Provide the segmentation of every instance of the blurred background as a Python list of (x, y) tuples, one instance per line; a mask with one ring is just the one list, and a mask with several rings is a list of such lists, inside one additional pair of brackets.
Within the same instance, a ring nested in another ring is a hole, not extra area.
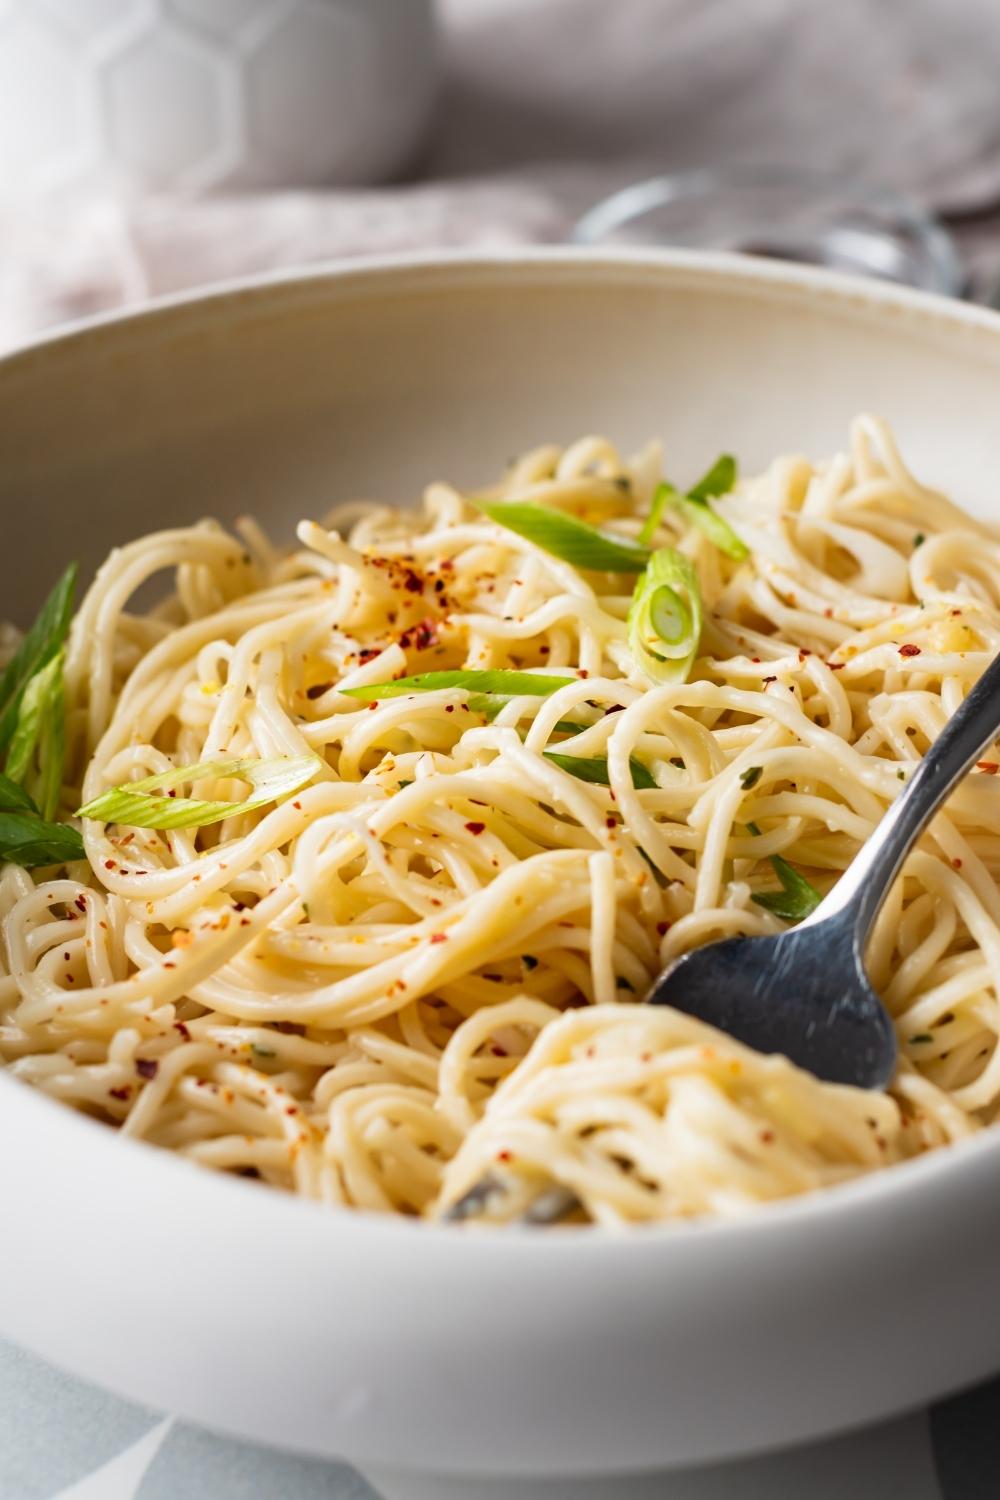
[[(587, 238), (727, 246), (830, 263), (990, 301), (1000, 281), (1000, 4), (995, 0), (109, 0), (0, 0), (0, 347), (10, 347), (53, 324), (235, 276), (358, 254), (447, 246), (482, 247)], [(665, 173), (672, 181), (617, 200), (575, 227), (595, 204), (630, 185)]]

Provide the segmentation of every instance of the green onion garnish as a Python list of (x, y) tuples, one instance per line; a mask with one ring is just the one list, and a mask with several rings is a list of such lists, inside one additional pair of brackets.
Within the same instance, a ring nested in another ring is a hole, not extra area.
[(7, 776), (0, 774), (0, 862), (8, 862), (31, 868), (79, 860), (84, 857), (84, 847), (79, 831), (70, 825), (48, 822), (41, 817), (31, 796)]
[(30, 679), (53, 659), (64, 645), (71, 620), (77, 571), (77, 564), (71, 564), (59, 580), (43, 605), (34, 623), (24, 637), (17, 651), (0, 676), (0, 753), (6, 752), (15, 733), (22, 696)]
[[(322, 762), (315, 756), (293, 758), (227, 760), (194, 764), (110, 789), (80, 809), (78, 815), (89, 819), (135, 827), (165, 830), (208, 826), (232, 816), (256, 810), (303, 788), (316, 774)], [(241, 801), (177, 798), (167, 795), (178, 786), (207, 778), (218, 779), (232, 777), (247, 781), (257, 793)]]
[(27, 681), (20, 696), (16, 721), (6, 758), (5, 771), (9, 779), (23, 785), (29, 785), (37, 798), (44, 818), (52, 819), (58, 808), (65, 754), (65, 706), (63, 677), (64, 651), (61, 647), (56, 655)]
[(708, 502), (710, 498), (727, 494), (734, 488), (738, 473), (736, 461), (731, 455), (722, 455), (708, 472), (685, 495), (669, 482), (660, 483), (655, 493), (650, 513), (640, 533), (640, 540), (647, 542), (654, 536), (664, 509), (669, 504), (675, 506), (684, 516), (687, 521), (701, 529), (713, 544), (735, 561), (740, 561), (749, 556), (749, 550), (726, 521), (712, 510)]
[(650, 550), (646, 545), (627, 536), (602, 530), (562, 511), (523, 502), (490, 502), (471, 500), (472, 504), (492, 520), (539, 546), (552, 555), (581, 569), (615, 572), (640, 572), (649, 560)]
[(691, 561), (673, 548), (663, 548), (654, 552), (647, 568), (636, 584), (628, 616), (628, 640), (630, 649), (641, 669), (655, 683), (686, 680), (696, 655), (702, 628), (702, 602), (697, 574)]
[(770, 862), (781, 883), (782, 890), (755, 894), (751, 898), (757, 904), (787, 922), (800, 922), (810, 915), (818, 906), (822, 898), (814, 886), (780, 855), (770, 856)]
[[(609, 786), (610, 782), (607, 757), (584, 757), (565, 755), (550, 751), (543, 751), (544, 757), (578, 779), (594, 784)], [(629, 762), (634, 789), (655, 789), (657, 784), (647, 767), (634, 757), (630, 757)]]
[(82, 838), (76, 827), (51, 821), (59, 808), (65, 751), (65, 711), (63, 681), (64, 647), (72, 614), (77, 569), (74, 563), (63, 573), (0, 678), (0, 753), (5, 755), (4, 775), (0, 776), (0, 862), (16, 863), (28, 868), (64, 863), (84, 858)]
[(741, 785), (744, 790), (748, 790), (753, 788), (757, 784), (761, 777), (763, 768), (760, 766), (752, 766), (740, 773), (740, 779)]
[(429, 672), (378, 684), (371, 684), (341, 690), (344, 695), (365, 701), (376, 701), (386, 698), (421, 692), (455, 689), (482, 695), (502, 695), (507, 699), (521, 695), (546, 696), (578, 680), (575, 676), (562, 676), (499, 669), (495, 670), (456, 670)]
[(687, 497), (696, 502), (730, 493), (735, 486), (738, 476), (738, 467), (736, 459), (732, 455), (722, 454), (711, 468), (687, 493)]

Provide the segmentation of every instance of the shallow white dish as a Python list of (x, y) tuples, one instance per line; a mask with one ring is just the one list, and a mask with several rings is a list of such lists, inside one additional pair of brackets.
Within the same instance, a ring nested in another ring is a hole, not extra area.
[[(694, 1463), (804, 1440), (912, 1407), (1000, 1367), (1000, 1323), (989, 1314), (1000, 1288), (1000, 1133), (825, 1195), (776, 1206), (741, 1224), (642, 1230), (621, 1239), (596, 1232), (478, 1233), (334, 1213), (192, 1168), (78, 1118), (0, 1073), (0, 1334), (128, 1395), (237, 1434), (400, 1473), (392, 1494), (407, 1494), (406, 1474), (605, 1475)], [(551, 253), (413, 260), (273, 280), (96, 324), (0, 361), (0, 510), (7, 528), (3, 611), (27, 617), (66, 558), (95, 562), (111, 545), (154, 526), (251, 508), (287, 535), (294, 520), (357, 491), (402, 500), (429, 476), (485, 480), (521, 447), (597, 429), (628, 445), (662, 434), (671, 468), (683, 473), (726, 446), (750, 469), (789, 447), (821, 455), (841, 445), (849, 416), (868, 407), (890, 418), (917, 473), (981, 514), (1000, 513), (1000, 318), (980, 310), (878, 285), (726, 256)], [(443, 1493), (426, 1476), (413, 1494)]]

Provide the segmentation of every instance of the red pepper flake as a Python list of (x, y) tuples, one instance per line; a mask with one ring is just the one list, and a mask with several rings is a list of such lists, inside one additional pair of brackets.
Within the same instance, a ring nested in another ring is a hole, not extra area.
[(442, 932), (432, 933), (430, 940), (433, 943), (440, 943), (447, 940), (447, 934)]
[(173, 1023), (173, 1027), (181, 1036), (186, 1041), (191, 1041), (191, 1034), (186, 1024), (182, 1021)]
[(669, 931), (672, 924), (668, 921), (665, 920), (657, 922), (656, 926), (656, 930), (659, 935), (664, 936), (668, 930)]
[(154, 1079), (158, 1073), (159, 1065), (158, 1061), (151, 1059), (141, 1059), (137, 1058), (135, 1063), (136, 1071), (140, 1077), (149, 1080)]
[(837, 663), (828, 661), (826, 664), (828, 668), (832, 671), (842, 670), (847, 664), (843, 662)]
[(539, 654), (543, 656), (550, 654), (551, 648), (549, 645), (543, 644), (539, 649)]
[(899, 647), (899, 654), (904, 657), (912, 657), (921, 654), (921, 649), (917, 644), (908, 643)]
[(87, 909), (87, 904), (86, 899), (82, 894), (75, 897), (74, 904), (81, 913), (85, 913)]
[(649, 1051), (638, 1054), (640, 1062), (647, 1064), (652, 1061), (652, 1055)]
[(988, 761), (977, 762), (977, 768), (986, 774), (995, 775), (1000, 771), (1000, 764)]
[(760, 1130), (759, 1137), (763, 1144), (772, 1144), (775, 1138), (775, 1132), (770, 1129)]
[(952, 867), (956, 870), (960, 870), (962, 867), (962, 858), (953, 858), (951, 861)]
[(331, 689), (335, 685), (331, 682), (326, 682), (313, 685), (306, 690), (306, 697), (311, 700), (318, 699)]
[(115, 860), (109, 859), (104, 862), (105, 869), (112, 870), (118, 867)]
[(809, 656), (813, 653), (807, 648), (798, 648), (798, 655), (800, 663), (804, 661)]
[(610, 815), (605, 818), (606, 826), (609, 829), (617, 829), (617, 820), (614, 816)]
[(435, 626), (435, 622), (432, 618), (428, 617), (403, 631), (398, 642), (405, 649), (415, 648), (420, 651), (427, 649), (438, 644), (438, 638)]
[(755, 657), (751, 657), (751, 662), (754, 664), (759, 664), (761, 660), (758, 656), (753, 656)]
[(777, 680), (777, 676), (765, 676), (762, 680), (762, 685), (765, 692), (769, 685)]
[(71, 955), (69, 951), (64, 951), (64, 959), (67, 963), (71, 961)]
[(455, 706), (453, 705), (445, 705), (445, 713), (453, 713)]
[(829, 619), (833, 617), (833, 611), (832, 607), (826, 607), (823, 612), (824, 617)]
[(302, 805), (300, 800), (295, 800), (292, 804), (293, 808), (297, 810), (301, 810)]
[(508, 1150), (501, 1150), (496, 1153), (496, 1161), (503, 1163), (510, 1163), (513, 1159), (513, 1154)]
[(492, 1055), (503, 1058), (508, 1055), (505, 1049), (498, 1045), (494, 1044), (489, 1048)]
[(403, 586), (406, 591), (413, 593), (422, 593), (424, 588), (424, 579), (411, 568), (404, 569)]
[(121, 1101), (126, 1101), (130, 1098), (132, 1090), (131, 1085), (125, 1085), (117, 1088), (111, 1088), (109, 1091), (110, 1096)]
[(364, 647), (359, 650), (357, 657), (360, 663), (365, 663), (380, 655), (383, 648), (379, 647)]
[(480, 835), (485, 829), (485, 823), (476, 821), (470, 821), (465, 823), (465, 827), (467, 831), (476, 836)]
[(285, 1114), (291, 1116), (295, 1116), (298, 1112), (298, 1108), (294, 1105), (290, 1105), (285, 1108)]
[(589, 670), (580, 668), (578, 671), (578, 677), (581, 679), (587, 679), (589, 676)]

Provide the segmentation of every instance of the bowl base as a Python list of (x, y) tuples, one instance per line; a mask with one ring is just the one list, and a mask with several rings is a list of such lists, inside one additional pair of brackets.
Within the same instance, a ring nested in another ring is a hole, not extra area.
[(384, 1500), (802, 1500), (842, 1500), (846, 1497), (905, 1493), (908, 1500), (940, 1500), (926, 1416), (921, 1413), (850, 1435), (773, 1454), (704, 1467), (636, 1475), (613, 1475), (590, 1478), (473, 1478), (395, 1472), (364, 1466), (364, 1476)]

